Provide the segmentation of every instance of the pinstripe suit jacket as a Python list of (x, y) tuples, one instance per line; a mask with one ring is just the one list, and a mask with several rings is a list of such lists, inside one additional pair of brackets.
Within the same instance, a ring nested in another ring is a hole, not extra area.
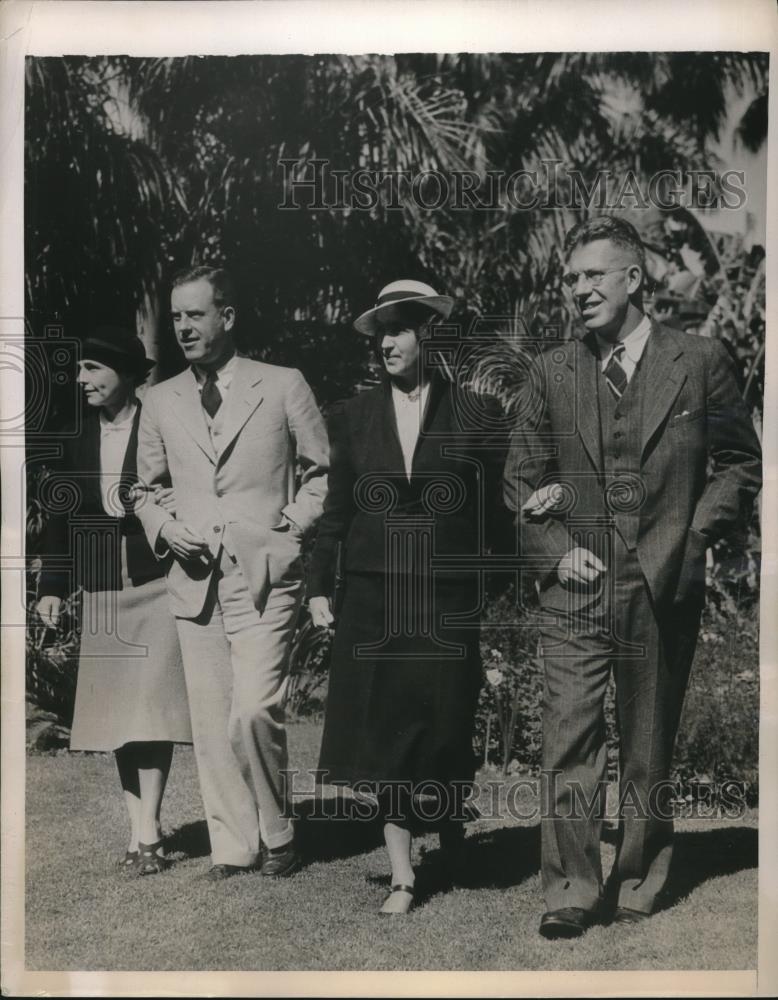
[[(699, 595), (698, 582), (704, 578), (704, 552), (746, 514), (761, 486), (761, 451), (752, 423), (739, 393), (732, 362), (725, 348), (717, 341), (682, 333), (654, 323), (641, 364), (643, 411), (640, 443), (638, 557), (656, 604), (679, 603)], [(551, 608), (581, 607), (594, 598), (585, 592), (575, 595), (559, 583), (555, 570), (560, 558), (579, 543), (574, 536), (576, 522), (607, 519), (610, 512), (603, 469), (599, 411), (597, 403), (598, 356), (590, 339), (560, 343), (537, 359), (524, 413), (530, 414), (512, 434), (504, 480), (505, 502), (516, 518), (522, 554), (533, 564), (540, 588), (541, 604)], [(550, 482), (565, 484), (574, 500), (571, 508), (540, 523), (530, 522), (521, 515), (521, 507), (535, 489)]]

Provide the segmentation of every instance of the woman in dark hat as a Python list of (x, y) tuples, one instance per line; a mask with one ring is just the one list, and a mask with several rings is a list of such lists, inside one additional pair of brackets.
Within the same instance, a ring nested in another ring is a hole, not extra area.
[(66, 443), (62, 466), (53, 486), (60, 496), (69, 492), (74, 500), (66, 513), (53, 513), (49, 520), (37, 610), (44, 623), (56, 628), (63, 599), (82, 586), (81, 648), (70, 749), (114, 752), (130, 821), (130, 841), (119, 867), (133, 874), (154, 874), (166, 866), (160, 823), (160, 807), (171, 763), (173, 744), (192, 742), (184, 676), (174, 619), (169, 611), (162, 564), (152, 554), (134, 511), (137, 502), (173, 503), (172, 490), (150, 495), (137, 488), (136, 457), (140, 406), (135, 392), (153, 366), (135, 333), (116, 327), (101, 327), (84, 342), (77, 378), (88, 407), (79, 436)]
[(328, 628), (333, 621), (332, 595), (338, 547), (343, 547), (344, 584), (331, 655), (330, 680), (319, 768), (320, 780), (369, 787), (377, 794), (392, 874), (392, 889), (379, 912), (404, 915), (414, 904), (411, 819), (437, 820), (443, 850), (451, 858), (462, 857), (464, 799), (474, 776), (473, 721), (482, 675), (479, 653), (479, 573), (466, 565), (481, 554), (486, 525), (494, 525), (503, 463), (493, 440), (501, 418), (495, 402), (481, 399), (433, 371), (424, 342), (433, 323), (449, 316), (454, 300), (417, 281), (397, 281), (383, 288), (375, 307), (356, 319), (355, 329), (373, 338), (385, 373), (383, 385), (364, 392), (335, 409), (330, 420), (331, 460), (328, 491), (308, 579), (309, 607), (314, 624)]

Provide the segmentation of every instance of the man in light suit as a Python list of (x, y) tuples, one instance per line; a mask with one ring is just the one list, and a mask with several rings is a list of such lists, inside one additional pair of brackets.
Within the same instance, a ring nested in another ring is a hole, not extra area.
[[(668, 774), (704, 598), (706, 550), (747, 513), (761, 485), (760, 449), (748, 413), (740, 397), (731, 360), (720, 342), (670, 330), (651, 321), (643, 312), (644, 248), (632, 225), (612, 217), (598, 217), (580, 224), (567, 235), (565, 284), (571, 289), (587, 331), (584, 339), (556, 344), (542, 356), (536, 373), (544, 389), (525, 412), (537, 414), (514, 432), (505, 474), (505, 497), (516, 517), (524, 559), (536, 576), (542, 614), (541, 640), (545, 671), (543, 735), (542, 874), (547, 907), (539, 931), (547, 938), (576, 937), (603, 917), (619, 924), (637, 923), (652, 913), (667, 878), (672, 848), (672, 823)], [(603, 698), (613, 668), (620, 742), (620, 817), (616, 859), (606, 890), (602, 885), (600, 837), (607, 773)]]
[[(291, 824), (286, 815), (284, 772), (288, 762), (284, 716), (289, 646), (299, 607), (301, 584), (300, 541), (321, 514), (328, 466), (328, 436), (311, 390), (299, 372), (236, 356), (233, 335), (236, 317), (231, 280), (224, 270), (199, 266), (174, 278), (171, 299), (175, 335), (190, 368), (147, 391), (139, 430), (138, 475), (147, 487), (172, 481), (177, 508), (175, 516), (149, 502), (137, 511), (154, 551), (171, 556), (167, 579), (171, 608), (177, 620), (187, 683), (195, 751), (212, 849), (210, 879), (217, 880), (254, 869), (261, 858), (261, 874), (275, 878), (291, 874), (298, 865)], [(296, 488), (296, 464), (303, 470), (300, 487)]]

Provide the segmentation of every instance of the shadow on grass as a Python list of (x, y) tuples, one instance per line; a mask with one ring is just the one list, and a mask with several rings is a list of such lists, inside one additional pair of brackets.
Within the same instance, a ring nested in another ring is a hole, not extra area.
[(440, 872), (444, 881), (447, 872), (454, 876), (455, 884), (474, 889), (503, 889), (518, 885), (537, 874), (540, 868), (540, 827), (536, 826), (505, 827), (490, 831), (469, 833), (455, 870), (451, 870), (447, 864), (445, 853), (438, 848), (425, 852), (420, 873), (428, 871), (431, 878), (435, 879), (434, 872)]
[(187, 823), (175, 829), (165, 839), (166, 854), (170, 855), (181, 854), (186, 857), (194, 859), (210, 855), (210, 840), (205, 820)]
[[(758, 864), (758, 830), (753, 827), (722, 827), (701, 831), (683, 831), (675, 833), (673, 855), (667, 885), (657, 906), (657, 912), (671, 908), (705, 882), (713, 878), (735, 874), (740, 871), (756, 868)], [(617, 826), (611, 825), (603, 829), (602, 840), (614, 846), (618, 845), (619, 835)]]
[(703, 883), (714, 878), (758, 867), (758, 831), (755, 827), (722, 827), (705, 831), (688, 831), (676, 833), (673, 855), (667, 889), (659, 907), (660, 911), (669, 909)]
[(472, 888), (508, 888), (519, 884), (537, 874), (540, 868), (540, 825), (505, 827), (468, 836), (466, 843), (467, 871), (460, 878), (463, 885)]
[(370, 852), (383, 843), (383, 823), (377, 815), (369, 815), (370, 811), (365, 804), (344, 796), (326, 798), (308, 798), (296, 801), (294, 805), (296, 843), (305, 863), (330, 860)]
[[(370, 851), (383, 842), (383, 826), (379, 819), (366, 820), (360, 816), (365, 807), (344, 797), (335, 806), (335, 799), (310, 799), (297, 800), (294, 807), (295, 842), (304, 864), (351, 856)], [(172, 831), (166, 839), (167, 852), (171, 855), (179, 854), (187, 858), (195, 859), (210, 855), (210, 843), (206, 821), (201, 820), (184, 824)]]
[[(422, 904), (438, 894), (446, 893), (455, 887), (470, 889), (505, 889), (519, 884), (538, 873), (540, 859), (539, 826), (506, 828), (468, 835), (465, 848), (457, 857), (455, 865), (439, 847), (423, 852), (421, 864), (415, 870), (415, 896), (417, 904)], [(387, 874), (367, 877), (370, 883), (389, 889), (391, 882), (387, 860)]]
[[(444, 853), (437, 847), (425, 851), (416, 876), (419, 902), (449, 888), (453, 883), (472, 889), (504, 889), (518, 885), (538, 874), (540, 867), (540, 827), (536, 824), (468, 833), (463, 859), (454, 873), (446, 866)], [(756, 828), (743, 826), (676, 832), (673, 859), (668, 885), (658, 909), (670, 909), (708, 880), (758, 867), (758, 832)], [(354, 856), (372, 851), (383, 844), (383, 825), (379, 817), (366, 818), (365, 804), (347, 798), (333, 799), (308, 798), (295, 802), (297, 845), (305, 864)], [(211, 851), (205, 821), (186, 823), (172, 832), (168, 841), (168, 852), (191, 858), (207, 856)], [(617, 830), (607, 826), (603, 831), (603, 841), (614, 843)], [(371, 877), (371, 882), (388, 887), (391, 879), (387, 875)]]

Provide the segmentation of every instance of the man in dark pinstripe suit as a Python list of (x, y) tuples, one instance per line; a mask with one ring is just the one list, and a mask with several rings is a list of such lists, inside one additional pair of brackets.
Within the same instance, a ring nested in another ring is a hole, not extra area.
[[(547, 908), (539, 929), (545, 938), (576, 937), (601, 918), (633, 924), (649, 916), (666, 881), (672, 850), (669, 767), (704, 601), (706, 550), (746, 514), (761, 485), (760, 447), (738, 389), (730, 356), (719, 342), (670, 330), (653, 322), (643, 313), (644, 249), (631, 224), (606, 216), (585, 221), (570, 232), (565, 242), (566, 283), (571, 290), (588, 333), (582, 340), (559, 343), (537, 362), (544, 396), (533, 410), (539, 415), (514, 432), (505, 474), (505, 499), (517, 518), (524, 560), (536, 577), (543, 616), (541, 634), (545, 668), (543, 773), (542, 872)], [(600, 854), (600, 836), (607, 776), (603, 703), (611, 668), (615, 677), (620, 750), (620, 816), (616, 860), (604, 892)]]

